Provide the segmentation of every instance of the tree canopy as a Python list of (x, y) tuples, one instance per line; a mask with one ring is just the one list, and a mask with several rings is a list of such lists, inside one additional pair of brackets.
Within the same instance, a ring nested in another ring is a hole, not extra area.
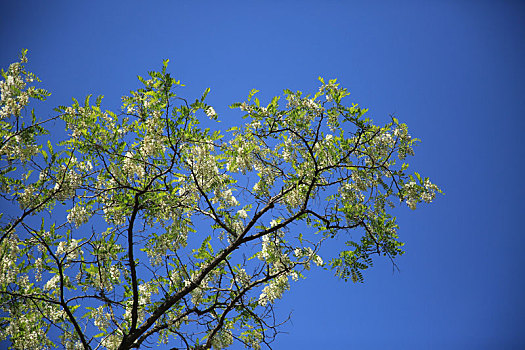
[[(419, 202), (431, 202), (439, 189), (428, 178), (407, 171), (406, 157), (414, 155), (413, 146), (418, 140), (410, 136), (406, 125), (393, 118), (385, 126), (378, 126), (365, 116), (367, 111), (354, 103), (344, 104), (349, 93), (334, 80), (319, 79), (321, 85), (313, 95), (284, 90), (284, 95), (262, 105), (253, 89), (245, 102), (230, 105), (244, 114), (244, 122), (226, 131), (201, 127), (203, 118), (219, 121), (216, 111), (205, 101), (209, 90), (193, 102), (177, 95), (182, 84), (168, 73), (166, 59), (160, 71), (149, 72), (147, 78), (139, 77), (142, 87), (122, 98), (122, 110), (113, 112), (102, 108), (102, 97), (55, 108), (54, 116), (44, 120), (28, 107), (32, 99), (44, 100), (50, 93), (33, 85), (39, 80), (25, 68), (28, 59), (24, 50), (19, 61), (2, 71), (0, 113), (0, 198), (3, 210), (0, 229), (0, 339), (8, 340), (13, 349), (37, 349), (59, 347), (70, 349), (130, 349), (164, 342), (177, 349), (222, 349), (237, 341), (249, 348), (269, 347), (282, 320), (274, 318), (273, 306), (294, 281), (307, 277), (312, 266), (322, 266), (344, 280), (363, 281), (363, 271), (372, 265), (374, 255), (394, 259), (403, 252), (395, 217), (388, 212), (402, 202), (414, 210)], [(345, 241), (332, 256), (321, 255), (323, 243), (340, 236)], [(49, 132), (64, 126), (66, 138), (59, 140)]]

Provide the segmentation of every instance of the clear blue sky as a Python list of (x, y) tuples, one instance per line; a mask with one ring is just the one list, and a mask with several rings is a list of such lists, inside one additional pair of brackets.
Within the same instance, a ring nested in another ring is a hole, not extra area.
[(352, 92), (352, 100), (370, 109), (370, 114), (377, 123), (384, 122), (392, 112), (408, 125), (412, 134), (422, 140), (411, 163), (413, 169), (431, 177), (446, 192), (432, 205), (415, 210), (398, 209), (401, 238), (406, 242), (407, 253), (397, 261), (401, 271), (393, 273), (391, 263), (378, 259), (362, 285), (340, 282), (329, 272), (314, 271), (310, 279), (297, 283), (278, 306), (283, 315), (293, 310), (292, 320), (274, 344), (274, 349), (525, 349), (525, 250), (523, 163), (525, 156), (525, 2), (513, 1), (244, 1), (2, 1), (0, 5), (1, 67), (15, 61), (21, 48), (29, 48), (30, 67), (44, 82), (43, 86), (53, 93), (46, 108), (39, 108), (44, 117), (51, 114), (52, 107), (92, 93), (105, 95), (105, 107), (117, 109), (122, 95), (139, 86), (135, 76), (160, 67), (162, 59), (170, 58), (170, 72), (188, 85), (181, 94), (194, 98), (210, 86), (209, 102), (229, 125), (239, 122), (229, 117), (229, 104), (244, 99), (251, 88), (261, 89), (263, 99), (281, 93), (283, 88), (314, 91), (318, 76), (337, 79)]

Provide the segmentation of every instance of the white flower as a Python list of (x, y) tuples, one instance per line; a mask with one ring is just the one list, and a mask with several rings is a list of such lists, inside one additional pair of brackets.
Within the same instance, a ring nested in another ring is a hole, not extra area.
[(206, 108), (205, 112), (207, 115), (207, 116), (211, 118), (212, 117), (216, 116), (216, 113), (213, 107), (210, 106)]
[(318, 266), (322, 266), (324, 263), (322, 259), (319, 255), (316, 255), (314, 259), (315, 264)]
[(55, 289), (59, 284), (60, 280), (60, 278), (58, 274), (56, 274), (45, 284), (44, 289), (45, 290), (47, 291)]
[(116, 265), (112, 265), (109, 270), (109, 274), (112, 280), (115, 281), (119, 281), (120, 277), (120, 272), (117, 266)]
[(65, 241), (61, 241), (57, 247), (56, 252), (57, 255), (60, 255), (66, 252), (67, 247), (67, 243)]
[(228, 330), (224, 330), (224, 329), (220, 331), (212, 338), (212, 345), (213, 349), (221, 349), (229, 347), (233, 342), (233, 337), (230, 331)]
[(273, 303), (274, 300), (281, 298), (284, 292), (289, 289), (289, 284), (287, 275), (282, 275), (271, 281), (266, 287), (265, 287), (260, 295), (258, 303), (262, 306), (266, 306), (267, 303)]
[(242, 233), (244, 229), (244, 225), (242, 221), (234, 221), (233, 226), (233, 230), (236, 234), (240, 234)]
[(235, 280), (243, 286), (247, 286), (250, 282), (250, 278), (244, 269), (240, 269), (235, 277)]
[(246, 219), (248, 215), (246, 211), (243, 209), (239, 210), (237, 212), (240, 218), (242, 219)]
[(68, 222), (73, 223), (74, 223), (76, 227), (78, 227), (83, 224), (87, 222), (90, 218), (91, 214), (87, 208), (78, 204), (76, 206), (71, 209), (67, 217)]
[(108, 316), (104, 311), (104, 310), (103, 306), (99, 306), (99, 307), (93, 310), (92, 313), (92, 318), (93, 316), (95, 326), (99, 328), (99, 329), (103, 329), (107, 328), (110, 324), (109, 321)]

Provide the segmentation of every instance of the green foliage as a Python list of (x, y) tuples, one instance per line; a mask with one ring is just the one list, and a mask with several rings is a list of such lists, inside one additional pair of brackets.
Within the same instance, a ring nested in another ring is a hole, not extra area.
[[(176, 344), (191, 349), (226, 348), (236, 340), (255, 350), (270, 343), (277, 333), (278, 321), (273, 318), (272, 306), (297, 278), (306, 278), (312, 264), (332, 269), (337, 277), (362, 283), (364, 271), (373, 265), (374, 254), (394, 258), (403, 253), (395, 218), (388, 211), (401, 201), (414, 209), (419, 202), (431, 202), (439, 188), (417, 173), (409, 174), (405, 158), (413, 153), (414, 138), (409, 135), (407, 127), (394, 118), (385, 126), (378, 126), (366, 117), (367, 110), (354, 103), (342, 103), (349, 93), (334, 80), (319, 79), (322, 85), (313, 96), (284, 90), (284, 106), (276, 96), (266, 106), (250, 91), (247, 101), (230, 106), (241, 111), (246, 122), (224, 132), (200, 127), (203, 116), (219, 123), (216, 110), (205, 102), (209, 89), (191, 103), (175, 94), (175, 87), (184, 86), (167, 72), (167, 59), (160, 70), (149, 72), (147, 78), (137, 77), (143, 86), (123, 97), (121, 112), (102, 109), (102, 95), (92, 104), (92, 96), (55, 109), (57, 116), (41, 121), (33, 114), (27, 123), (23, 113), (31, 99), (44, 100), (48, 92), (27, 85), (37, 79), (25, 70), (26, 52), (2, 74), (0, 180), (1, 205), (20, 212), (15, 218), (3, 216), (0, 228), (0, 296), (2, 339), (8, 339), (14, 349), (39, 349), (57, 346), (69, 349), (128, 349), (158, 342)], [(42, 141), (50, 120), (60, 121), (68, 133), (67, 139)], [(323, 243), (340, 235), (348, 241), (334, 254), (323, 257)], [(60, 333), (59, 340), (48, 336), (52, 327)]]

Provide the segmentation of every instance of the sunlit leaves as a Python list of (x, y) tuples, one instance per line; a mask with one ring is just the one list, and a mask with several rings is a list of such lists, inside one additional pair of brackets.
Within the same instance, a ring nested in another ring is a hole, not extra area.
[[(223, 348), (238, 340), (256, 349), (274, 339), (279, 321), (273, 318), (272, 307), (299, 278), (307, 278), (309, 269), (319, 266), (331, 268), (338, 277), (361, 283), (376, 254), (394, 258), (403, 252), (395, 218), (388, 211), (401, 201), (414, 209), (419, 202), (431, 202), (439, 189), (426, 178), (406, 173), (408, 163), (396, 163), (412, 154), (416, 139), (411, 137), (406, 126), (394, 118), (384, 126), (375, 125), (366, 115), (367, 110), (343, 99), (350, 94), (334, 80), (319, 79), (322, 86), (312, 95), (284, 90), (284, 98), (274, 97), (267, 103), (256, 97), (257, 89), (251, 90), (246, 101), (230, 106), (241, 111), (244, 123), (221, 133), (218, 129), (219, 114), (206, 101), (209, 89), (191, 103), (178, 95), (182, 84), (167, 72), (167, 59), (160, 70), (149, 72), (147, 77), (138, 77), (142, 87), (123, 97), (120, 112), (103, 109), (101, 96), (93, 104), (91, 96), (54, 109), (67, 134), (65, 139), (41, 140), (49, 124), (33, 115), (28, 125), (21, 115), (30, 98), (43, 99), (48, 93), (25, 86), (34, 76), (23, 70), (25, 57), (2, 75), (2, 134), (0, 180), (3, 202), (21, 213), (15, 217), (4, 218), (0, 230), (0, 296), (4, 336), (17, 348), (35, 348), (37, 343), (52, 346), (47, 334), (51, 326), (59, 329), (61, 346), (71, 349), (90, 349), (98, 344), (109, 349), (125, 349), (160, 342), (172, 342), (188, 348)], [(331, 252), (323, 250), (326, 240), (342, 235), (347, 244)]]

